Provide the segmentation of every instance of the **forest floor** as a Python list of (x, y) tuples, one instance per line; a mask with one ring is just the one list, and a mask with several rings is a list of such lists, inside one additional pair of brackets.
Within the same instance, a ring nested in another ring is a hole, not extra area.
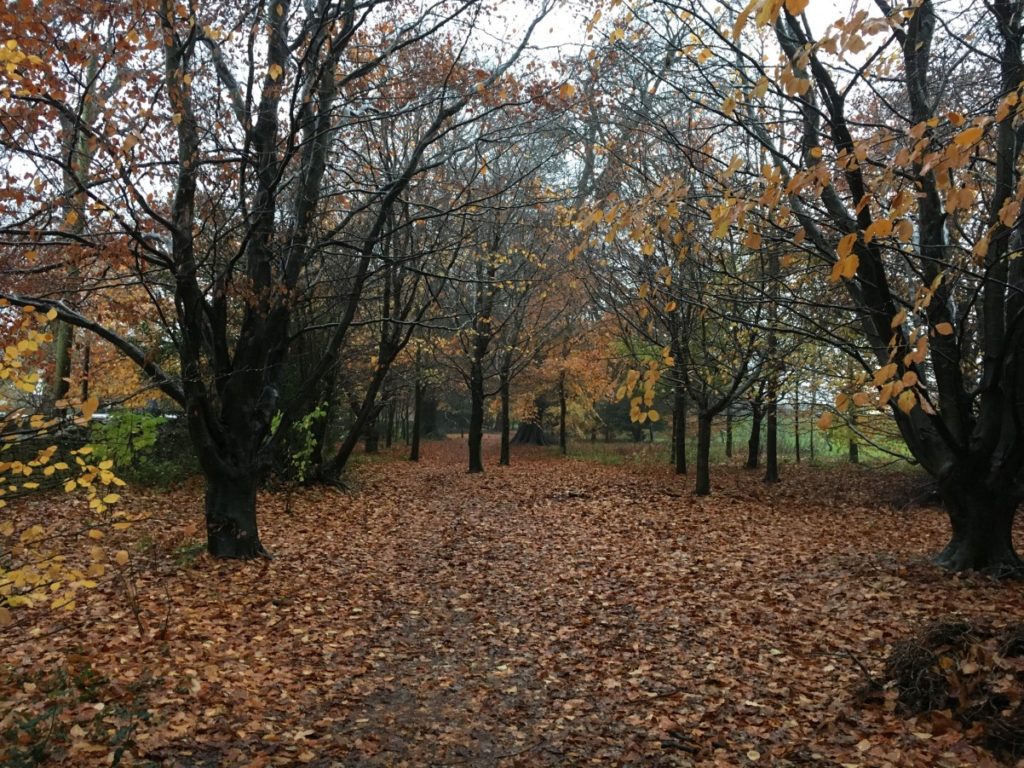
[[(784, 483), (768, 488), (757, 473), (728, 466), (713, 471), (714, 496), (692, 497), (692, 481), (660, 467), (610, 466), (559, 458), (547, 449), (522, 449), (504, 469), (491, 454), (485, 475), (466, 475), (462, 442), (428, 443), (418, 465), (392, 456), (360, 461), (348, 492), (318, 488), (261, 495), (261, 535), (274, 560), (246, 563), (213, 561), (198, 546), (202, 488), (194, 484), (164, 495), (134, 490), (119, 504), (152, 519), (109, 534), (103, 545), (127, 549), (131, 559), (85, 595), (74, 613), (24, 613), (0, 634), (0, 762), (6, 765), (329, 766), (777, 765), (950, 766), (1013, 764), (945, 710), (916, 716), (904, 711), (893, 690), (872, 689), (895, 642), (951, 615), (996, 628), (1024, 619), (1024, 589), (978, 576), (952, 577), (926, 562), (944, 543), (947, 521), (937, 508), (908, 504), (921, 482), (917, 476), (845, 466), (822, 468), (784, 466)], [(82, 523), (64, 498), (37, 498), (11, 506), (22, 521), (64, 515), (69, 529)], [(978, 676), (980, 661), (954, 660), (958, 674)], [(1021, 670), (1002, 658), (994, 680), (1014, 678)]]

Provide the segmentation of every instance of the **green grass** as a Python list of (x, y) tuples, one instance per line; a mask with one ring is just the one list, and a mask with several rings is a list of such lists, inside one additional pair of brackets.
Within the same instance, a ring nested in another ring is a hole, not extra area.
[[(636, 443), (628, 440), (602, 441), (593, 442), (583, 439), (569, 440), (569, 455), (574, 458), (609, 465), (635, 464), (644, 465), (668, 464), (671, 457), (670, 432), (665, 430), (656, 434), (655, 442)], [(849, 457), (848, 432), (842, 428), (825, 433), (815, 427), (813, 459), (810, 448), (810, 425), (805, 421), (801, 421), (801, 461), (814, 464), (831, 464), (847, 462)], [(724, 419), (716, 420), (712, 431), (711, 464), (745, 463), (752, 420), (737, 420), (733, 425), (733, 447), (731, 459), (726, 454), (726, 432)], [(868, 464), (904, 463), (887, 451), (909, 458), (909, 454), (901, 442), (889, 439), (880, 441), (883, 450), (862, 442), (859, 445), (859, 461)], [(781, 461), (796, 462), (794, 425), (791, 419), (780, 419), (778, 429), (778, 453)], [(696, 424), (689, 423), (687, 437), (687, 458), (690, 463), (696, 461)], [(759, 462), (763, 464), (766, 445), (766, 432), (762, 430)]]

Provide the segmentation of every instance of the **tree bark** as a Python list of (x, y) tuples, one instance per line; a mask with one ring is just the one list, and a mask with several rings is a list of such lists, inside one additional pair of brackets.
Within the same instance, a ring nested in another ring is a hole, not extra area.
[(755, 400), (751, 402), (752, 419), (751, 432), (748, 441), (748, 456), (745, 465), (745, 469), (757, 469), (759, 465), (760, 442), (763, 413), (760, 400)]
[(952, 533), (949, 543), (935, 558), (937, 564), (955, 571), (978, 570), (1000, 577), (1024, 575), (1024, 563), (1014, 549), (1012, 533), (1014, 519), (1018, 503), (1006, 489), (995, 489), (981, 482), (960, 477), (941, 483), (940, 490), (951, 521)]
[(711, 414), (699, 413), (698, 419), (697, 472), (695, 490), (695, 494), (699, 496), (709, 495), (711, 490), (710, 475), (710, 455), (712, 418)]
[(206, 471), (205, 513), (209, 553), (215, 557), (247, 559), (267, 555), (259, 539), (256, 514), (256, 497), (258, 481), (255, 473), (232, 476), (223, 473)]
[(468, 472), (473, 473), (483, 472), (482, 445), (484, 414), (484, 378), (482, 362), (475, 358), (471, 365), (469, 381), (471, 413), (470, 418), (468, 440), (469, 453)]
[(411, 443), (409, 461), (419, 461), (420, 454), (421, 427), (424, 397), (424, 386), (422, 382), (417, 380), (415, 384), (412, 423), (410, 439)]
[(674, 467), (676, 474), (687, 474), (686, 437), (686, 396), (685, 389), (681, 382), (675, 385), (674, 395), (673, 432), (673, 445)]
[(797, 388), (794, 393), (793, 415), (794, 423), (794, 430), (795, 462), (801, 464), (801, 446), (799, 400), (799, 384), (797, 384)]
[(509, 373), (507, 368), (503, 368), (500, 374), (501, 442), (499, 466), (510, 466), (510, 396)]
[(726, 439), (725, 452), (726, 458), (731, 459), (733, 456), (733, 417), (731, 408), (726, 411)]

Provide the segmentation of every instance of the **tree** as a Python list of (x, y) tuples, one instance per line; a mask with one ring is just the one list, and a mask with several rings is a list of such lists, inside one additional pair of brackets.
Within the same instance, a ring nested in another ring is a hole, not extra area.
[[(79, 247), (103, 263), (81, 288), (96, 294), (116, 294), (126, 283), (143, 287), (174, 346), (176, 361), (164, 360), (90, 313), (24, 281), (6, 284), (4, 294), (12, 303), (56, 310), (61, 320), (98, 335), (131, 359), (183, 410), (207, 485), (205, 507), (209, 552), (220, 557), (250, 557), (265, 554), (256, 525), (256, 490), (289, 427), (310, 411), (320, 383), (336, 364), (398, 200), (423, 168), (445, 162), (437, 143), (460, 120), (471, 122), (499, 107), (483, 98), (509, 70), (526, 40), (488, 71), (469, 67), (462, 57), (478, 16), (473, 2), (438, 3), (418, 10), (370, 0), (186, 5), (158, 0), (140, 5), (103, 4), (101, 15), (86, 22), (83, 9), (71, 3), (52, 3), (3, 14), (4, 37), (23, 40), (39, 71), (3, 91), (2, 137), (9, 186), (2, 222), (5, 273), (32, 253), (43, 254), (38, 269), (60, 275), (66, 250)], [(286, 363), (297, 335), (296, 306), (312, 296), (321, 265), (330, 260), (347, 263), (326, 342), (303, 385), (285, 402), (281, 395)], [(420, 127), (403, 162), (384, 177), (366, 164), (361, 126), (390, 117), (396, 110), (421, 112)], [(93, 214), (81, 232), (77, 210), (67, 208), (65, 174), (74, 159), (62, 150), (79, 139), (49, 129), (64, 119), (95, 148), (89, 184), (71, 168), (76, 194)], [(134, 86), (103, 102), (103, 132), (93, 130), (68, 98), (76, 88), (82, 104), (100, 98), (123, 70), (132, 71)], [(381, 87), (393, 77), (390, 67), (402, 57), (421, 62), (420, 78), (403, 71), (407, 87), (400, 95)], [(89, 58), (99, 28), (115, 42), (98, 61)]]
[[(779, 175), (775, 226), (797, 233), (789, 240), (825, 268), (856, 318), (865, 348), (870, 383), (858, 398), (889, 410), (914, 458), (937, 480), (951, 523), (951, 540), (936, 560), (951, 569), (1019, 573), (1023, 567), (1012, 543), (1012, 524), (1024, 493), (1024, 446), (1021, 435), (1024, 374), (1024, 262), (1016, 256), (1024, 239), (1019, 172), (1022, 146), (1017, 124), (1022, 81), (1022, 4), (1015, 1), (973, 2), (956, 9), (925, 0), (898, 7), (877, 0), (875, 18), (865, 8), (816, 39), (800, 13), (806, 2), (750, 2), (727, 30), (694, 7), (702, 33), (756, 74), (737, 89), (732, 100), (750, 105), (731, 115), (768, 149)], [(791, 131), (781, 140), (764, 129), (765, 98), (783, 104)], [(766, 29), (783, 55), (777, 68), (766, 64), (757, 51)], [(843, 66), (844, 56), (865, 62), (854, 68)], [(746, 28), (756, 18), (759, 30)]]

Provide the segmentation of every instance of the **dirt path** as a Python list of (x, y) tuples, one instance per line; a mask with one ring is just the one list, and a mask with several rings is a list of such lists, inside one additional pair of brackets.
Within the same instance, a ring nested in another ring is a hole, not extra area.
[[(961, 740), (930, 735), (895, 714), (859, 706), (854, 698), (867, 670), (877, 672), (889, 643), (924, 622), (959, 611), (971, 615), (1024, 616), (1020, 589), (948, 577), (923, 562), (941, 543), (945, 523), (935, 510), (898, 511), (878, 506), (880, 480), (863, 472), (789, 473), (786, 484), (770, 489), (742, 470), (719, 470), (715, 497), (693, 499), (688, 481), (659, 468), (610, 467), (558, 459), (542, 449), (516, 453), (513, 467), (500, 469), (493, 458), (484, 476), (464, 474), (461, 444), (429, 444), (419, 465), (392, 459), (362, 463), (351, 494), (312, 490), (299, 495), (286, 513), (279, 497), (264, 498), (263, 537), (275, 561), (241, 565), (200, 559), (176, 566), (168, 544), (133, 555), (146, 636), (140, 640), (117, 590), (100, 591), (46, 650), (21, 642), (10, 665), (18, 674), (84, 656), (116, 686), (107, 705), (131, 697), (150, 717), (134, 728), (134, 764), (199, 765), (682, 765), (975, 764), (984, 758)], [(132, 505), (160, 504), (166, 525), (188, 525), (190, 499), (134, 498)]]

